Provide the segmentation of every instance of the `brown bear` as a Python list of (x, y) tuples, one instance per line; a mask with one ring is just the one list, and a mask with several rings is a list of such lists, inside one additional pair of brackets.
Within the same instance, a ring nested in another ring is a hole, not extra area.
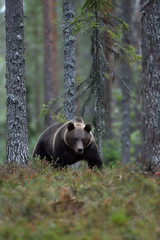
[(46, 129), (41, 135), (34, 149), (33, 153), (33, 157), (40, 156), (40, 159), (45, 159), (53, 163), (53, 167), (64, 167), (75, 163), (79, 161), (84, 160), (88, 162), (89, 169), (95, 166), (102, 169), (102, 162), (101, 158), (98, 153), (97, 147), (92, 133), (90, 124), (84, 124), (83, 118), (76, 118), (66, 123), (55, 123)]

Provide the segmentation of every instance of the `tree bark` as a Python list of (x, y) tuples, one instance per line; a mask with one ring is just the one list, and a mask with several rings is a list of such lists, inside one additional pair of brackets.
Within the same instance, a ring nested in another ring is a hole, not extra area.
[(23, 165), (27, 163), (28, 159), (28, 132), (26, 114), (26, 100), (25, 77), (25, 69), (24, 46), (24, 27), (23, 4), (23, 0), (6, 0), (5, 3), (6, 10), (5, 14), (6, 20), (6, 79), (7, 101), (7, 151), (6, 162), (11, 163), (16, 162)]
[[(45, 104), (48, 105), (52, 98), (56, 98), (58, 96), (57, 89), (58, 82), (57, 71), (57, 52), (56, 48), (57, 42), (57, 38), (56, 25), (52, 22), (57, 19), (56, 18), (56, 1), (54, 0), (42, 0), (43, 4), (43, 19), (44, 39), (44, 82), (45, 100)], [(48, 114), (47, 116), (46, 114), (46, 125), (47, 127), (53, 123), (53, 121), (52, 117)], [(55, 109), (53, 105), (53, 110)]]
[[(73, 20), (75, 15), (74, 12), (74, 1), (72, 0), (63, 0), (63, 27), (64, 47), (64, 86), (65, 92), (64, 111), (64, 115), (66, 120), (70, 120), (76, 117), (77, 108), (76, 99), (76, 40), (74, 35), (73, 37), (73, 27), (71, 24)], [(80, 167), (80, 163), (76, 163), (70, 168), (75, 169), (76, 169)]]
[[(36, 132), (39, 133), (40, 131), (40, 120), (37, 120), (41, 110), (41, 102), (40, 85), (39, 83), (40, 79), (36, 77), (34, 79), (34, 86), (35, 102), (35, 111), (36, 127)], [(34, 23), (33, 36), (33, 38), (36, 42), (36, 38), (39, 37), (39, 32), (37, 31), (37, 27)], [(34, 72), (32, 72), (36, 75), (34, 76), (37, 76), (37, 71), (39, 68), (39, 61), (37, 58), (36, 61), (34, 63)], [(38, 57), (38, 51), (36, 47), (34, 50), (35, 59), (36, 57), (37, 55)], [(38, 24), (38, 21), (35, 22)]]
[[(139, 140), (138, 141), (134, 141), (133, 145), (134, 149), (134, 153), (133, 157), (136, 158), (140, 155), (141, 151), (141, 112), (142, 114), (141, 107), (141, 89), (140, 87), (141, 85), (142, 71), (139, 65), (135, 64), (134, 67), (134, 69), (132, 75), (132, 82), (131, 84), (134, 91), (136, 95), (135, 101), (134, 102), (131, 106), (134, 113), (134, 115), (132, 118), (132, 130), (133, 132), (137, 132)], [(142, 40), (142, 36), (141, 17), (140, 13), (141, 7), (141, 0), (136, 0), (132, 3), (133, 5), (132, 10), (133, 8), (132, 15), (132, 28), (131, 26), (132, 33), (131, 31), (132, 39), (132, 44), (135, 48), (137, 53), (140, 55), (141, 55), (142, 49), (141, 50)]]
[(143, 72), (142, 87), (142, 136), (143, 140), (142, 147), (142, 157), (145, 170), (146, 169), (152, 169), (152, 171), (156, 171), (160, 166), (160, 17), (159, 13), (160, 7), (160, 0), (141, 0), (143, 18), (142, 16), (142, 68)]
[(73, 119), (76, 115), (77, 108), (76, 105), (76, 53), (75, 55), (76, 49), (75, 38), (73, 35), (73, 27), (71, 24), (73, 20), (74, 16), (74, 9), (73, 0), (63, 0), (63, 25), (64, 45), (64, 87), (66, 92), (65, 96), (64, 109), (64, 114), (66, 119), (69, 120)]
[[(112, 86), (111, 79), (109, 78), (107, 78), (105, 82), (105, 86), (106, 90), (105, 99), (106, 112), (105, 117), (105, 139), (107, 140), (111, 140), (112, 138), (112, 116), (111, 112), (112, 112), (111, 106), (112, 98)], [(107, 59), (110, 64), (112, 62), (110, 61), (109, 60), (109, 53), (110, 55), (109, 51), (108, 53), (105, 54), (108, 55)]]
[(89, 77), (91, 82), (92, 82), (92, 86), (94, 97), (94, 112), (93, 114), (95, 133), (94, 133), (96, 141), (98, 148), (99, 155), (102, 157), (102, 142), (103, 122), (103, 118), (105, 110), (104, 107), (105, 86), (106, 77), (106, 73), (108, 70), (108, 63), (106, 58), (105, 55), (102, 43), (102, 34), (99, 29), (101, 25), (101, 19), (98, 12), (94, 12), (95, 17), (95, 21), (98, 27), (99, 28), (93, 28), (92, 31), (91, 42), (91, 46), (92, 64)]
[[(105, 139), (107, 140), (111, 140), (112, 138), (112, 116), (111, 112), (112, 112), (111, 106), (112, 98), (112, 87), (111, 83), (112, 83), (111, 77), (107, 78), (106, 77), (105, 86), (106, 90), (105, 99), (105, 104), (106, 110), (105, 119)], [(112, 62), (111, 57), (111, 51), (107, 48), (106, 47), (105, 53), (106, 59), (109, 64), (113, 63)], [(109, 34), (105, 32), (104, 35), (104, 40), (105, 38), (107, 42), (108, 38), (111, 43), (112, 41)], [(112, 13), (111, 9), (107, 6), (105, 12), (108, 13)], [(103, 17), (107, 20), (108, 20), (106, 16)], [(113, 47), (111, 46), (110, 46), (111, 48)], [(109, 72), (108, 75), (110, 75)]]
[[(94, 27), (91, 39), (91, 53), (93, 58), (92, 67), (92, 77), (91, 75), (92, 81), (96, 82), (95, 83), (94, 96), (94, 121), (95, 133), (94, 133), (96, 141), (98, 148), (99, 155), (102, 157), (102, 138), (103, 122), (102, 118), (103, 112), (103, 107), (102, 103), (103, 101), (102, 99), (104, 95), (103, 93), (104, 89), (104, 79), (102, 76), (103, 72), (102, 70), (102, 66), (103, 66), (100, 58), (102, 53), (101, 50), (101, 37), (99, 29), (95, 28)], [(99, 14), (95, 13), (97, 19), (97, 24), (99, 23), (98, 19), (98, 15)]]
[[(128, 164), (130, 161), (130, 94), (127, 88), (122, 84), (121, 90), (122, 92), (122, 120), (121, 133), (122, 153), (121, 151), (122, 157), (122, 164)], [(121, 15), (123, 20), (131, 27), (132, 5), (131, 1), (125, 0), (123, 0), (122, 3), (122, 11)], [(121, 76), (123, 80), (124, 83), (130, 88), (131, 71), (130, 68), (129, 64), (125, 62), (124, 61), (121, 65)], [(131, 45), (131, 31), (126, 31), (128, 32), (124, 32), (122, 42), (123, 40), (123, 44)]]

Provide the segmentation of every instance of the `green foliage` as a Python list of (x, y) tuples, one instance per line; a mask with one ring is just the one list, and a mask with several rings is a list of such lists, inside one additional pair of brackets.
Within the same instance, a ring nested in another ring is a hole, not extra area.
[(140, 55), (136, 54), (135, 49), (133, 46), (129, 45), (124, 45), (126, 46), (122, 46), (120, 49), (122, 52), (124, 56), (123, 58), (126, 62), (130, 63), (141, 62), (142, 58)]
[(94, 28), (98, 28), (100, 27), (96, 19), (96, 13), (99, 13), (97, 12), (102, 11), (104, 14), (105, 12), (105, 3), (107, 6), (111, 6), (111, 1), (101, 0), (86, 0), (84, 4), (83, 4), (79, 10), (79, 12), (78, 16), (75, 17), (73, 22), (71, 23), (74, 25), (75, 29), (74, 28), (74, 33), (78, 32), (82, 29), (85, 33), (85, 31), (91, 32), (93, 29)]
[(120, 161), (121, 155), (120, 151), (120, 147), (116, 146), (114, 141), (112, 140), (107, 140), (109, 141), (104, 141), (103, 144), (102, 153), (104, 161), (105, 164), (111, 166), (115, 165)]
[(65, 123), (67, 121), (64, 116), (65, 115), (63, 115), (59, 113), (60, 114), (58, 114), (55, 116), (53, 116), (53, 119), (57, 119), (55, 120), (62, 123)]
[(77, 171), (69, 169), (59, 171), (51, 169), (49, 165), (42, 162), (37, 159), (24, 169), (16, 165), (4, 166), (0, 166), (0, 189), (1, 193), (0, 198), (0, 214), (1, 218), (0, 225), (0, 239), (17, 240), (23, 239), (26, 240), (44, 240), (53, 239), (58, 240), (62, 239), (67, 240), (104, 240), (108, 239), (131, 240), (148, 240), (153, 239), (158, 240), (160, 236), (160, 229), (156, 226), (160, 219), (159, 190), (159, 184), (160, 176), (143, 176), (135, 166), (109, 168), (102, 171), (93, 172), (87, 169), (80, 169)]
[(103, 0), (86, 0), (86, 1), (82, 7), (82, 11), (83, 13), (87, 11), (91, 12), (98, 11), (104, 11), (105, 2), (106, 3), (108, 2), (109, 5), (111, 1)]
[(110, 38), (115, 41), (115, 42), (119, 44), (121, 43), (122, 35), (123, 31), (128, 30), (129, 30), (129, 28), (128, 24), (123, 21), (119, 18), (116, 19), (120, 22), (119, 23), (118, 25), (115, 25), (111, 30), (107, 25), (106, 28), (107, 33), (109, 33)]
[[(48, 105), (44, 104), (42, 106), (41, 113), (40, 111), (39, 118), (48, 114), (51, 114), (53, 119), (55, 119), (59, 122), (65, 123), (66, 121), (66, 120), (63, 114), (63, 97), (61, 96), (62, 97), (51, 99), (51, 100)], [(56, 108), (53, 112), (53, 106), (57, 106), (57, 110)]]
[[(137, 54), (133, 46), (129, 45), (123, 45), (122, 42), (122, 35), (124, 31), (129, 30), (129, 25), (121, 19), (117, 17), (110, 14), (109, 12), (112, 7), (113, 9), (113, 1), (99, 0), (86, 0), (85, 2), (79, 10), (79, 15), (74, 18), (73, 24), (75, 28), (74, 29), (74, 33), (78, 32), (81, 30), (90, 34), (92, 34), (93, 29), (97, 28), (98, 29), (99, 29), (101, 33), (106, 34), (109, 38), (107, 45), (111, 46), (112, 45), (113, 46), (111, 50), (115, 55), (116, 58), (118, 54), (123, 60), (130, 64), (138, 61), (139, 63), (141, 60), (141, 56)], [(98, 18), (98, 22), (97, 19), (97, 14), (99, 15)]]
[(40, 114), (39, 115), (40, 118), (42, 115), (44, 116), (49, 113), (48, 105), (44, 104), (43, 103)]

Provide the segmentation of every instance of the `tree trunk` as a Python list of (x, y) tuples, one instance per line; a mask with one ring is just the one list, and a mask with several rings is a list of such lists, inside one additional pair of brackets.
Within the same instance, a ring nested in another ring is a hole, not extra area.
[[(106, 112), (105, 117), (105, 139), (107, 140), (111, 140), (112, 138), (112, 117), (111, 113), (112, 111), (111, 106), (112, 98), (112, 94), (111, 79), (109, 78), (107, 78), (105, 82), (105, 86), (106, 90), (105, 99)], [(109, 52), (105, 54), (108, 55), (108, 57), (106, 57), (109, 63), (111, 63), (111, 61), (109, 61), (109, 55), (110, 53)]]
[(144, 160), (143, 164), (145, 169), (151, 169), (155, 172), (160, 166), (160, 43), (160, 17), (159, 13), (160, 7), (160, 0), (142, 0), (142, 11), (143, 15), (142, 20), (142, 68), (143, 72), (142, 89), (142, 136), (143, 140), (142, 147), (142, 159)]
[[(136, 97), (134, 102), (131, 106), (134, 113), (134, 115), (132, 118), (132, 130), (133, 132), (137, 132), (138, 136), (137, 136), (139, 140), (138, 141), (134, 141), (133, 145), (134, 149), (134, 153), (133, 157), (136, 158), (140, 155), (141, 151), (141, 111), (141, 90), (140, 86), (141, 86), (142, 71), (139, 65), (135, 64), (134, 67), (134, 69), (132, 73), (132, 88), (134, 91), (136, 95), (135, 97)], [(132, 32), (131, 34), (132, 38), (132, 44), (135, 48), (137, 53), (140, 55), (142, 50), (141, 47), (142, 37), (141, 18), (140, 12), (141, 6), (141, 0), (135, 0), (133, 3), (133, 5), (132, 10), (133, 8), (132, 15), (132, 28), (131, 26)]]
[(19, 164), (26, 164), (28, 160), (28, 134), (26, 114), (26, 100), (25, 77), (25, 70), (24, 47), (24, 30), (23, 1), (21, 0), (6, 0), (5, 3), (6, 11), (5, 15), (6, 19), (6, 79), (7, 101), (7, 155), (6, 159), (7, 163), (17, 162)]
[[(57, 85), (58, 81), (57, 76), (57, 52), (56, 48), (57, 42), (57, 38), (56, 25), (52, 22), (56, 20), (56, 0), (42, 0), (43, 2), (43, 19), (44, 39), (44, 82), (45, 100), (45, 104), (48, 105), (52, 98), (56, 98), (58, 94), (57, 93)], [(48, 115), (46, 115), (46, 126), (52, 125), (53, 121), (52, 117)], [(55, 109), (53, 105), (53, 110)]]
[[(102, 157), (102, 132), (103, 128), (102, 113), (103, 106), (102, 105), (102, 99), (104, 88), (103, 79), (101, 75), (102, 74), (103, 74), (101, 67), (101, 62), (100, 58), (101, 54), (101, 38), (100, 31), (96, 28), (94, 28), (93, 31), (91, 39), (91, 53), (93, 58), (92, 67), (92, 71), (94, 71), (92, 74), (92, 79), (95, 79), (92, 81), (95, 81), (94, 98), (94, 121), (95, 133), (95, 137), (98, 148), (99, 155)], [(96, 12), (95, 14), (97, 17), (97, 24), (99, 23), (98, 20), (98, 15)]]
[[(73, 20), (75, 14), (74, 13), (74, 4), (73, 0), (63, 0), (63, 26), (64, 46), (64, 86), (65, 92), (64, 111), (64, 115), (66, 120), (70, 120), (76, 117), (77, 108), (76, 99), (76, 41), (74, 36), (73, 35), (73, 27), (71, 24)], [(76, 169), (80, 167), (80, 163), (76, 163), (70, 168), (75, 169)]]
[[(39, 115), (41, 110), (41, 104), (40, 106), (41, 101), (39, 100), (41, 100), (40, 95), (41, 97), (40, 90), (40, 85), (39, 83), (40, 79), (36, 77), (34, 79), (34, 86), (35, 102), (35, 111), (36, 127), (36, 133), (39, 133), (40, 131), (40, 120), (38, 118)], [(34, 76), (37, 76), (37, 71), (39, 68), (39, 62), (37, 58), (36, 61), (34, 63), (34, 72), (32, 72), (36, 75)], [(37, 27), (38, 26), (34, 25), (33, 35), (34, 37), (35, 42), (36, 40), (36, 38), (39, 37), (39, 32), (37, 31)], [(37, 55), (38, 57), (38, 52), (36, 48), (34, 49), (35, 59), (36, 57)], [(36, 20), (37, 24), (39, 23)]]
[[(129, 163), (130, 161), (130, 94), (127, 88), (122, 84), (122, 89), (121, 87), (122, 95), (122, 120), (121, 133), (122, 153), (122, 163), (123, 165)], [(122, 3), (122, 18), (125, 22), (131, 26), (131, 19), (132, 5), (131, 1), (125, 0), (123, 0)], [(131, 72), (129, 64), (128, 64), (125, 62), (124, 61), (121, 65), (121, 76), (123, 80), (123, 81), (130, 89), (130, 84)], [(124, 32), (122, 42), (123, 40), (123, 44), (131, 44), (131, 31), (126, 31), (128, 32)]]
[[(105, 85), (106, 90), (105, 99), (106, 114), (105, 115), (105, 125), (104, 123), (105, 129), (105, 139), (107, 140), (111, 140), (112, 138), (112, 116), (111, 112), (112, 112), (111, 106), (112, 98), (112, 80), (110, 76), (109, 72), (107, 73), (109, 77), (110, 78), (106, 78)], [(112, 65), (111, 52), (107, 47), (105, 50), (105, 54), (107, 62)], [(106, 41), (107, 43), (108, 39), (111, 43), (112, 41), (109, 34), (105, 32), (104, 33), (104, 38)], [(113, 14), (112, 10), (106, 4), (106, 11), (105, 9), (106, 14), (108, 13)], [(108, 20), (106, 16), (104, 16), (104, 18), (106, 21)], [(112, 48), (112, 46), (109, 47)], [(106, 44), (105, 42), (104, 44)]]
[[(102, 36), (100, 30), (97, 28), (93, 28), (92, 31), (91, 42), (91, 46), (92, 64), (89, 78), (91, 79), (93, 87), (94, 87), (93, 94), (94, 92), (94, 115), (93, 113), (95, 132), (95, 137), (98, 148), (98, 152), (102, 158), (102, 138), (103, 124), (104, 106), (105, 86), (106, 77), (106, 73), (108, 70), (108, 63), (105, 56), (104, 51), (102, 44)], [(101, 19), (98, 12), (94, 12), (95, 18), (95, 20), (98, 27), (100, 28), (101, 24)]]
[(76, 115), (76, 54), (75, 56), (76, 49), (75, 38), (73, 35), (73, 26), (71, 26), (74, 16), (74, 9), (73, 0), (63, 0), (63, 24), (64, 44), (64, 87), (66, 92), (65, 97), (64, 110), (64, 114), (66, 119), (69, 120), (73, 119)]

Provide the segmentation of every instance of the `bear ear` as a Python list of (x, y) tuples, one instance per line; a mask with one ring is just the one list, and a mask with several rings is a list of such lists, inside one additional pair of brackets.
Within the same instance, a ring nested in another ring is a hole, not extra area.
[(90, 132), (92, 127), (91, 126), (90, 124), (86, 124), (85, 128), (84, 126), (84, 130), (85, 130), (89, 133)]
[(70, 131), (74, 129), (75, 127), (73, 123), (71, 122), (69, 122), (68, 125), (67, 129), (68, 127), (68, 131)]

